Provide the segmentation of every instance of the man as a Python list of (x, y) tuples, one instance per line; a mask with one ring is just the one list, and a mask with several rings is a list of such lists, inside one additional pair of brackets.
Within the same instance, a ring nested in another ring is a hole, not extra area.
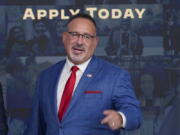
[(6, 118), (4, 104), (3, 100), (2, 87), (0, 83), (0, 135), (6, 135), (7, 133), (7, 127)]
[(53, 53), (53, 47), (54, 47), (51, 43), (53, 40), (50, 41), (50, 38), (51, 36), (47, 27), (48, 21), (47, 23), (47, 19), (44, 19), (40, 20), (35, 20), (33, 21), (34, 35), (33, 39), (29, 41), (32, 46), (32, 50), (35, 55), (44, 56), (48, 55), (52, 55)]
[(25, 34), (24, 29), (20, 26), (13, 26), (9, 31), (9, 35), (7, 40), (5, 48), (5, 53), (4, 53), (7, 57), (14, 56), (12, 57), (19, 56), (27, 56), (29, 53), (26, 40), (25, 39)]
[(178, 125), (180, 124), (180, 116), (179, 118), (180, 109), (179, 105), (180, 99), (180, 78), (178, 78), (177, 81), (177, 83), (174, 95), (173, 98), (172, 96), (170, 101), (169, 99), (167, 103), (167, 99), (166, 102), (165, 114), (160, 127), (158, 134), (161, 135), (170, 135), (168, 134), (179, 135), (180, 133), (180, 129)]
[(107, 47), (106, 46), (105, 50), (107, 54), (107, 55), (114, 56), (141, 56), (143, 52), (143, 44), (142, 40), (138, 34), (131, 30), (131, 24), (132, 26), (131, 21), (130, 19), (126, 19), (121, 21), (121, 25), (120, 28), (115, 28), (111, 33)]
[(129, 130), (139, 128), (141, 120), (141, 115), (138, 102), (134, 94), (129, 75), (127, 72), (104, 61), (94, 56), (93, 55), (98, 43), (98, 38), (96, 35), (96, 25), (93, 19), (89, 15), (83, 14), (79, 14), (72, 17), (67, 24), (67, 30), (63, 34), (63, 41), (67, 54), (66, 60), (60, 62), (49, 68), (40, 74), (40, 76), (37, 82), (36, 99), (30, 124), (28, 130), (24, 133), (27, 135), (90, 135), (119, 135), (120, 130), (118, 129), (123, 128)]

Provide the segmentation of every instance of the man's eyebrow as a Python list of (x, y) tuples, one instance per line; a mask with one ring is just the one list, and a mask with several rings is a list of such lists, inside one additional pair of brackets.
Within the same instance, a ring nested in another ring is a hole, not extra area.
[(91, 35), (95, 35), (90, 33), (85, 32), (85, 33), (82, 34)]
[(97, 33), (93, 34), (85, 32), (84, 33), (80, 33), (76, 31), (67, 31), (69, 32), (73, 32), (86, 35), (90, 35), (95, 36), (96, 34)]

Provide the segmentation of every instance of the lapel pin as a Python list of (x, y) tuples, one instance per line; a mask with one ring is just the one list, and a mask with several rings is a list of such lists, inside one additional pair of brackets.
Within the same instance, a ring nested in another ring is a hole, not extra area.
[(87, 77), (90, 78), (92, 77), (92, 74), (87, 74)]

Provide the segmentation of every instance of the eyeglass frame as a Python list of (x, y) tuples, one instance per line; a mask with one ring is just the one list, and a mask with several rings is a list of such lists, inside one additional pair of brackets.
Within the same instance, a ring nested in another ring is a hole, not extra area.
[(83, 39), (88, 40), (92, 39), (96, 37), (96, 35), (85, 34), (81, 34), (77, 32), (67, 31), (67, 33), (71, 35), (71, 36), (75, 38), (75, 37), (78, 38), (81, 36)]

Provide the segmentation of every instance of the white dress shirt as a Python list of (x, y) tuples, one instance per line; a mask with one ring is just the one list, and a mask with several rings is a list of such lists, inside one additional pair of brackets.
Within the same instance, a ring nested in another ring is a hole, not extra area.
[[(57, 89), (57, 109), (58, 107), (57, 112), (59, 109), (59, 107), (63, 93), (65, 85), (71, 73), (71, 67), (75, 65), (67, 58), (66, 57), (66, 62), (63, 68), (58, 82)], [(91, 59), (91, 58), (89, 59), (85, 62), (81, 64), (77, 65), (76, 65), (79, 69), (76, 73), (76, 80), (73, 92), (73, 94), (75, 90), (79, 82), (79, 81), (88, 65)], [(123, 122), (122, 127), (125, 127), (126, 123), (126, 119), (125, 115), (121, 112), (118, 113), (122, 116)]]
[[(66, 83), (71, 74), (71, 67), (75, 65), (67, 58), (66, 57), (66, 62), (61, 73), (60, 78), (58, 82), (57, 89), (57, 107), (58, 109), (61, 101), (62, 96), (65, 86)], [(80, 79), (84, 72), (91, 59), (90, 57), (90, 59), (83, 63), (78, 65), (76, 65), (79, 69), (76, 73), (76, 80), (73, 92), (74, 93), (75, 88), (76, 90), (77, 84), (78, 84)]]

